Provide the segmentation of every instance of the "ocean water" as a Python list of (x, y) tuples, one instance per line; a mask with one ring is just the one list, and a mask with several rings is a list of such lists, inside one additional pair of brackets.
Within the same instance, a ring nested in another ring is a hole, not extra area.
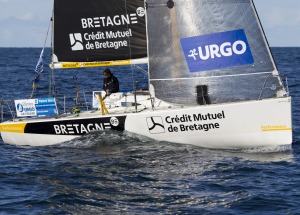
[[(292, 148), (271, 148), (236, 151), (210, 150), (192, 146), (153, 141), (147, 138), (128, 133), (110, 132), (101, 132), (90, 134), (76, 140), (50, 147), (17, 147), (0, 143), (0, 214), (166, 214), (300, 214), (300, 132), (299, 128), (300, 90), (299, 74), (300, 68), (300, 48), (273, 48), (272, 50), (280, 71), (288, 76), (290, 91), (293, 98), (293, 112), (294, 142)], [(0, 48), (0, 86), (1, 98), (9, 99), (28, 98), (31, 93), (31, 82), (35, 76), (33, 71), (41, 49), (22, 49)], [(77, 75), (79, 90), (88, 92), (102, 88), (102, 75), (101, 68), (96, 69), (55, 71), (57, 95), (74, 95), (76, 91), (73, 76)], [(125, 67), (120, 68), (114, 67), (113, 72), (120, 78), (122, 90), (131, 90), (136, 83), (139, 88), (147, 88), (147, 75), (137, 68)], [(37, 97), (48, 95), (49, 69), (46, 67), (38, 86)], [(47, 50), (47, 63), (50, 55), (50, 50)]]

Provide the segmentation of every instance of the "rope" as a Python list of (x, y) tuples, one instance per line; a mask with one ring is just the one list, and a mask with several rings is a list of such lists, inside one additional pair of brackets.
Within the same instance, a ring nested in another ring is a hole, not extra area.
[[(46, 36), (43, 47), (42, 52), (44, 52), (44, 51), (48, 37), (50, 29), (51, 24), (52, 22), (52, 18), (51, 18), (49, 23)], [(32, 86), (32, 92), (30, 98), (31, 100), (34, 96), (34, 92), (37, 88), (35, 82), (36, 81), (33, 81)]]

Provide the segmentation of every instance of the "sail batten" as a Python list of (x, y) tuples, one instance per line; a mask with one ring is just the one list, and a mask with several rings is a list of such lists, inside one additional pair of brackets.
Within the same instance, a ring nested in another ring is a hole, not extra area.
[(259, 73), (255, 73), (247, 74), (249, 73), (234, 75), (223, 75), (217, 76), (201, 77), (196, 77), (182, 78), (178, 78), (162, 79), (150, 79), (150, 81), (163, 81), (170, 80), (168, 81), (173, 80), (193, 80), (197, 79), (214, 78), (219, 78), (230, 77), (245, 76), (263, 75), (262, 74), (268, 75), (266, 74), (271, 75), (275, 74), (273, 73), (275, 72), (261, 72)]
[(147, 57), (147, 48), (144, 4), (144, 0), (109, 0), (54, 0), (54, 46), (53, 51), (59, 62), (88, 62), (111, 61), (121, 61), (131, 59), (139, 59)]

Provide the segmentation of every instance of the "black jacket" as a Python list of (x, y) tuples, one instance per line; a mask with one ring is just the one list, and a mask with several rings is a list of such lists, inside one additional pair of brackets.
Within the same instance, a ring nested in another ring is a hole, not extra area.
[(108, 88), (110, 93), (115, 93), (119, 92), (119, 82), (117, 78), (112, 74), (111, 75), (109, 78), (104, 78), (103, 83), (103, 89), (105, 92)]

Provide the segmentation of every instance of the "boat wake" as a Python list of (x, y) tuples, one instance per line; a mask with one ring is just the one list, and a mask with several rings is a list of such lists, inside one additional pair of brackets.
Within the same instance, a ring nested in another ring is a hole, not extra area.
[[(107, 148), (111, 147), (111, 148), (123, 146), (137, 146), (146, 145), (149, 147), (156, 145), (162, 146), (163, 145), (171, 145), (174, 147), (183, 147), (184, 145), (155, 140), (142, 135), (135, 134), (127, 131), (123, 132), (111, 130), (104, 131), (95, 131), (75, 139), (57, 145), (54, 147), (73, 148), (92, 148), (103, 147)], [(292, 151), (292, 145), (284, 145), (282, 146), (272, 146), (248, 149), (222, 150), (224, 152), (249, 154), (249, 155), (254, 154), (264, 154), (281, 153), (288, 152)], [(189, 146), (191, 150), (199, 151), (208, 150), (203, 148), (195, 146)]]
[(253, 153), (262, 153), (260, 154), (269, 153), (276, 153), (292, 151), (292, 145), (284, 145), (280, 146), (272, 146), (256, 148), (246, 149), (242, 149), (241, 152), (252, 154)]
[(134, 144), (137, 145), (142, 144), (157, 143), (159, 142), (145, 136), (140, 135), (128, 132), (123, 132), (111, 130), (106, 130), (108, 131), (95, 131), (75, 139), (56, 145), (56, 147), (80, 148), (91, 148), (99, 146), (104, 147), (114, 147), (124, 145)]
[(63, 152), (64, 156), (67, 154), (72, 154), (77, 151), (91, 157), (97, 156), (100, 159), (104, 157), (106, 158), (138, 159), (159, 160), (159, 162), (164, 162), (187, 163), (194, 164), (198, 167), (205, 163), (209, 163), (213, 160), (220, 161), (224, 160), (232, 162), (237, 160), (241, 161), (270, 162), (294, 162), (294, 154), (291, 146), (264, 147), (260, 148), (228, 150), (202, 148), (197, 146), (173, 143), (154, 140), (144, 136), (133, 133), (110, 130), (104, 131), (95, 131), (78, 138), (57, 145), (49, 146), (51, 149), (58, 150), (59, 153)]

